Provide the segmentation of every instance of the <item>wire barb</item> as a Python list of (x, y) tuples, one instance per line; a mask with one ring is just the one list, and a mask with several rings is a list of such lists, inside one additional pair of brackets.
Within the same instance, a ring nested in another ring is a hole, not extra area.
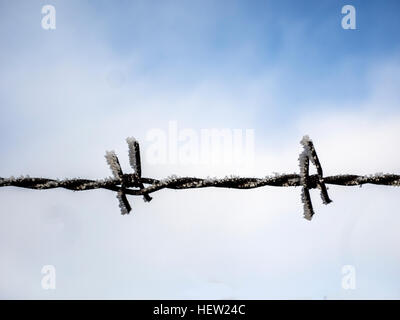
[(311, 199), (309, 191), (310, 187), (309, 174), (309, 159), (317, 169), (317, 178), (318, 176), (317, 186), (320, 190), (322, 200), (324, 204), (328, 204), (333, 201), (329, 197), (323, 176), (323, 171), (318, 157), (312, 141), (307, 134), (305, 135), (300, 142), (303, 145), (304, 149), (299, 158), (300, 162), (300, 173), (302, 188), (302, 201), (304, 205), (304, 216), (307, 220), (311, 220), (314, 213)]
[(114, 151), (106, 151), (106, 153), (105, 157), (108, 164), (112, 172), (114, 177), (117, 179), (122, 179), (123, 174), (122, 171), (118, 158)]
[(300, 182), (302, 186), (302, 188), (301, 199), (303, 204), (303, 208), (304, 218), (311, 221), (313, 214), (314, 216), (314, 212), (310, 195), (309, 190), (309, 183), (310, 185), (309, 178), (309, 157), (307, 153), (307, 149), (305, 147), (302, 153), (301, 153), (299, 158), (300, 164)]
[[(140, 189), (144, 189), (145, 188), (141, 180), (141, 166), (140, 149), (138, 141), (135, 138), (131, 137), (126, 139), (128, 145), (129, 153), (129, 161), (131, 166), (134, 171), (134, 174), (136, 174), (136, 178), (138, 185)], [(145, 202), (150, 202), (152, 199), (147, 192), (143, 196)]]
[(130, 165), (136, 174), (140, 177), (141, 175), (141, 169), (140, 150), (138, 141), (134, 138), (129, 136), (126, 140), (126, 141), (128, 145), (129, 155), (129, 161)]
[(128, 200), (127, 199), (125, 192), (124, 192), (121, 190), (120, 189), (117, 193), (117, 198), (119, 201), (119, 205), (121, 212), (122, 215), (127, 214), (131, 211), (131, 207)]
[(106, 153), (105, 157), (115, 178), (119, 180), (120, 180), (120, 184), (121, 186), (117, 193), (117, 198), (119, 201), (119, 205), (121, 210), (121, 214), (124, 215), (125, 214), (129, 214), (131, 210), (131, 207), (128, 200), (127, 200), (125, 188), (125, 182), (124, 175), (122, 170), (117, 156), (114, 151), (106, 151)]
[[(44, 190), (56, 188), (63, 188), (75, 191), (80, 191), (98, 189), (104, 189), (116, 192), (122, 215), (127, 214), (132, 210), (126, 195), (143, 196), (146, 202), (151, 200), (150, 193), (165, 189), (173, 189), (178, 190), (185, 189), (215, 187), (220, 188), (251, 189), (266, 186), (295, 187), (302, 186), (301, 198), (303, 203), (304, 217), (308, 220), (312, 219), (314, 212), (309, 189), (319, 188), (324, 205), (331, 202), (327, 191), (326, 184), (345, 186), (353, 186), (367, 184), (394, 186), (400, 186), (400, 175), (392, 174), (380, 174), (360, 176), (356, 175), (339, 175), (324, 177), (322, 168), (312, 141), (307, 135), (300, 141), (304, 148), (299, 157), (300, 174), (286, 174), (269, 176), (262, 178), (249, 178), (230, 176), (223, 178), (209, 178), (205, 179), (193, 177), (183, 177), (171, 176), (162, 180), (142, 177), (141, 172), (140, 147), (138, 142), (133, 138), (127, 138), (129, 153), (129, 162), (134, 172), (133, 174), (124, 174), (122, 170), (117, 156), (114, 151), (106, 152), (105, 157), (114, 177), (100, 180), (78, 179), (67, 179), (63, 180), (42, 178), (32, 178), (28, 176), (0, 178), (0, 187), (12, 186), (40, 190)], [(310, 159), (317, 170), (317, 174), (309, 176), (309, 169)]]

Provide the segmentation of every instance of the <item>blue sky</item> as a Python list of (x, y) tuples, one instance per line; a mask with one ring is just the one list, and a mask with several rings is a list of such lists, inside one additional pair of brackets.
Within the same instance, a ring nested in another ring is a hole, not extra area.
[[(250, 119), (251, 125), (261, 128), (279, 123), (279, 127), (292, 125), (302, 111), (315, 111), (315, 101), (335, 100), (335, 108), (347, 108), (346, 104), (352, 102), (356, 103), (369, 98), (371, 87), (368, 76), (372, 68), (387, 59), (396, 59), (399, 50), (397, 36), (399, 23), (396, 17), (399, 5), (396, 1), (356, 1), (352, 3), (357, 9), (357, 30), (343, 30), (340, 26), (342, 1), (253, 1), (251, 5), (243, 1), (192, 1), (184, 3), (172, 1), (122, 1), (117, 4), (104, 1), (59, 2), (57, 15), (58, 23), (57, 32), (44, 33), (37, 21), (40, 11), (35, 10), (37, 6), (48, 2), (32, 2), (21, 1), (12, 4), (4, 2), (2, 11), (3, 65), (8, 68), (22, 68), (21, 60), (43, 69), (64, 63), (69, 63), (78, 67), (74, 60), (79, 54), (82, 65), (86, 59), (104, 60), (110, 64), (116, 61), (125, 61), (124, 77), (128, 82), (133, 79), (139, 79), (150, 86), (156, 86), (159, 91), (171, 91), (171, 87), (187, 92), (211, 79), (216, 91), (234, 92), (252, 82), (261, 84), (253, 94), (279, 99), (279, 103), (259, 99), (255, 108), (247, 106), (258, 120)], [(92, 43), (106, 48), (107, 52), (97, 53), (89, 52)], [(262, 82), (271, 78), (270, 87), (263, 86)], [(181, 110), (170, 110), (178, 118)], [(31, 53), (28, 59), (24, 56), (27, 50)]]
[[(181, 128), (250, 128), (256, 131), (255, 167), (152, 165), (143, 160), (145, 176), (165, 177), (171, 174), (224, 176), (233, 172), (243, 175), (263, 176), (272, 172), (293, 172), (298, 170), (297, 158), (300, 138), (307, 133), (314, 139), (326, 174), (351, 173), (399, 172), (399, 153), (394, 147), (400, 137), (399, 112), (400, 3), (396, 1), (58, 1), (0, 1), (0, 118), (1, 177), (24, 174), (33, 176), (102, 178), (110, 174), (103, 158), (105, 150), (114, 149), (126, 157), (124, 140), (128, 135), (137, 137), (145, 150), (149, 144), (145, 134), (152, 128), (167, 128), (169, 121), (177, 121)], [(0, 256), (0, 298), (280, 298), (399, 298), (400, 258), (398, 251), (398, 189), (367, 186), (360, 189), (332, 187), (333, 204), (326, 207), (316, 205), (320, 215), (310, 223), (302, 219), (299, 191), (268, 188), (242, 193), (230, 190), (168, 191), (158, 193), (150, 205), (134, 199), (135, 216), (119, 217), (113, 194), (103, 191), (79, 194), (61, 190), (42, 192), (5, 188), (0, 189)], [(41, 265), (54, 264), (57, 269), (58, 288), (51, 292), (40, 289)], [(350, 292), (340, 288), (341, 266), (355, 265), (358, 276), (357, 289)], [(57, 30), (43, 30), (41, 8), (48, 3), (56, 7)], [(341, 9), (346, 3), (356, 7), (357, 30), (343, 30)]]

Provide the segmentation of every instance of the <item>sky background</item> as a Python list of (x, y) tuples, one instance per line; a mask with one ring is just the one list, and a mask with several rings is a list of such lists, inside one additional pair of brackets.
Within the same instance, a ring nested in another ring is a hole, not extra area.
[[(0, 176), (64, 177), (103, 178), (111, 175), (103, 156), (106, 150), (116, 150), (124, 168), (128, 169), (126, 137), (136, 136), (144, 151), (150, 144), (145, 135), (153, 128), (167, 130), (169, 121), (177, 121), (179, 128), (255, 129), (255, 160), (252, 166), (222, 165), (182, 165), (178, 163), (150, 164), (143, 153), (143, 176), (164, 178), (172, 174), (195, 176), (223, 176), (235, 173), (245, 176), (264, 176), (275, 172), (298, 173), (299, 140), (307, 133), (313, 140), (326, 175), (345, 174), (399, 173), (400, 105), (400, 1), (332, 1), (215, 1), (12, 1), (0, 0)], [(79, 298), (166, 299), (198, 298), (219, 299), (400, 299), (399, 202), (400, 188), (366, 185), (361, 188), (330, 186), (329, 190), (333, 203), (323, 206), (317, 191), (312, 192), (316, 214), (311, 222), (303, 219), (299, 188), (263, 188), (252, 190), (209, 189), (177, 191), (165, 190), (155, 193), (151, 203), (145, 203), (139, 198), (131, 199), (133, 214), (121, 217), (115, 194), (104, 190), (73, 192), (62, 189), (39, 191), (9, 187), (0, 189), (0, 297), (4, 299), (28, 298), (51, 299)], [(48, 4), (56, 7), (56, 31), (41, 28), (42, 6)], [(343, 30), (341, 8), (348, 3), (356, 8), (356, 30)], [(54, 265), (56, 269), (56, 290), (43, 290), (41, 269), (44, 265)], [(343, 265), (353, 265), (356, 271), (356, 289), (342, 289)]]

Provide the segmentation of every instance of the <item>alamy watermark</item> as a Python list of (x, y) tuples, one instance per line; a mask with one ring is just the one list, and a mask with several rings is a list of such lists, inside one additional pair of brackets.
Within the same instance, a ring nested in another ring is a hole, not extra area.
[(344, 290), (355, 290), (356, 288), (356, 270), (354, 266), (352, 265), (344, 265), (342, 268), (342, 278), (341, 285)]
[(55, 30), (56, 28), (56, 10), (54, 6), (52, 5), (44, 5), (41, 10), (41, 13), (45, 16), (43, 16), (41, 21), (41, 25), (44, 30)]
[(43, 276), (41, 281), (41, 285), (42, 289), (47, 290), (52, 290), (56, 289), (56, 270), (54, 266), (55, 265), (44, 265), (41, 270), (41, 272)]
[(196, 165), (223, 164), (250, 165), (254, 163), (255, 143), (255, 133), (254, 129), (242, 129), (214, 128), (197, 130), (192, 128), (185, 128), (179, 129), (177, 121), (169, 121), (167, 130), (159, 128), (154, 128), (147, 131), (146, 140), (150, 142), (145, 151), (146, 161), (151, 164), (177, 164)]
[(346, 15), (342, 18), (341, 23), (343, 29), (356, 29), (356, 10), (354, 6), (350, 5), (345, 5), (344, 7), (343, 5), (341, 12)]

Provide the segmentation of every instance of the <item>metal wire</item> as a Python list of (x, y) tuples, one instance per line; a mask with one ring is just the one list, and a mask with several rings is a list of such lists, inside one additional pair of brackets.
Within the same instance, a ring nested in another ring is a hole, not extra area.
[[(219, 188), (250, 189), (267, 186), (292, 187), (302, 186), (302, 197), (304, 216), (307, 220), (311, 220), (314, 214), (309, 189), (320, 188), (323, 203), (327, 204), (331, 202), (327, 191), (326, 184), (345, 186), (360, 186), (364, 184), (371, 184), (393, 186), (400, 186), (400, 175), (393, 174), (357, 175), (339, 175), (323, 177), (323, 171), (313, 144), (307, 135), (300, 141), (304, 148), (299, 158), (300, 164), (300, 174), (286, 174), (269, 176), (262, 178), (250, 178), (231, 176), (223, 178), (204, 178), (171, 176), (165, 179), (160, 180), (141, 176), (141, 170), (140, 151), (138, 142), (132, 138), (127, 139), (130, 163), (135, 173), (129, 174), (123, 173), (116, 155), (113, 151), (106, 153), (106, 158), (114, 177), (100, 180), (78, 179), (66, 179), (62, 180), (41, 178), (32, 178), (28, 176), (0, 178), (0, 188), (9, 186), (42, 190), (61, 188), (76, 191), (99, 189), (104, 189), (117, 192), (117, 196), (122, 214), (127, 214), (131, 211), (131, 207), (125, 195), (143, 196), (145, 201), (151, 201), (150, 194), (163, 189), (185, 189), (215, 187)], [(309, 159), (316, 166), (317, 174), (309, 175)]]

